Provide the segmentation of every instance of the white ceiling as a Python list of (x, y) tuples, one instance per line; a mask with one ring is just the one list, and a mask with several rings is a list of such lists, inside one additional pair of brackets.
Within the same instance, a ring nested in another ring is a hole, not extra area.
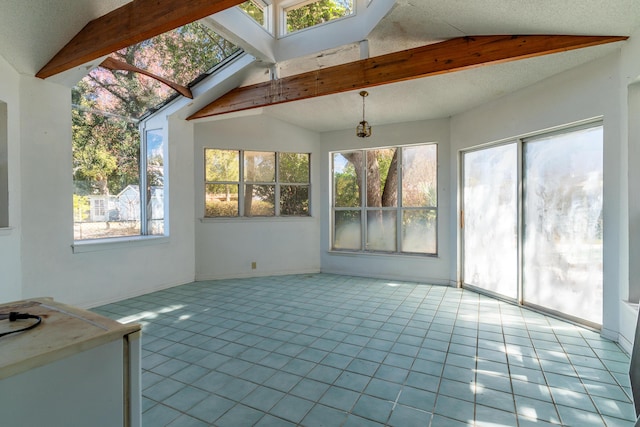
[[(394, 8), (375, 28), (368, 37), (370, 56), (376, 56), (460, 36), (503, 34), (629, 35), (640, 26), (640, 0), (546, 0), (538, 1), (504, 0), (397, 0)], [(370, 95), (366, 100), (366, 118), (374, 127), (382, 124), (447, 117), (496, 99), (510, 92), (526, 87), (553, 75), (604, 56), (620, 48), (622, 43), (606, 45), (518, 61), (367, 89)], [(262, 113), (315, 131), (327, 131), (353, 128), (361, 118), (360, 90), (265, 108)], [(342, 49), (333, 49), (330, 54), (355, 60), (359, 59), (357, 46), (346, 46)], [(315, 55), (315, 59), (317, 67), (334, 65), (326, 56)], [(286, 63), (283, 68), (296, 66)]]
[[(395, 6), (368, 36), (370, 56), (375, 56), (454, 37), (470, 35), (515, 34), (629, 35), (640, 26), (640, 0), (542, 0), (534, 1), (510, 0), (397, 0)], [(607, 45), (400, 83), (371, 89), (367, 102), (367, 119), (372, 125), (449, 116), (500, 97), (509, 92), (525, 87), (554, 74), (606, 55), (621, 47), (621, 43)], [(33, 75), (78, 32), (90, 21), (124, 4), (128, 0), (0, 0), (0, 55), (21, 74)], [(361, 99), (355, 91), (341, 94), (264, 108), (261, 113), (319, 131), (351, 128), (361, 116)], [(312, 60), (317, 68), (331, 62), (331, 55), (338, 62), (358, 59), (357, 43), (303, 58), (305, 62)], [(294, 60), (280, 65), (282, 69), (296, 69), (299, 65)], [(388, 2), (393, 0), (373, 0), (373, 2)]]

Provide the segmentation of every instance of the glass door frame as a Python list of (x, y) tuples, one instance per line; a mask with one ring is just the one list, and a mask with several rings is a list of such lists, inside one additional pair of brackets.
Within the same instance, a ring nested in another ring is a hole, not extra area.
[[(532, 133), (491, 143), (484, 144), (459, 150), (458, 161), (458, 207), (457, 211), (458, 259), (457, 265), (458, 279), (457, 284), (459, 288), (464, 288), (524, 307), (599, 331), (602, 329), (602, 325), (549, 308), (524, 301), (524, 243), (525, 235), (524, 212), (524, 204), (526, 189), (526, 184), (524, 176), (524, 145), (530, 141), (549, 136), (581, 130), (599, 126), (604, 127), (602, 117), (543, 131)], [(465, 154), (508, 144), (517, 144), (516, 174), (517, 178), (517, 299), (515, 299), (466, 283), (464, 275), (465, 263), (464, 254), (465, 250), (464, 225), (464, 202)], [(603, 157), (604, 155), (604, 140), (603, 142)]]
[[(522, 266), (523, 246), (523, 233), (524, 229), (523, 218), (523, 151), (523, 138), (505, 140), (498, 142), (473, 147), (459, 151), (459, 200), (458, 219), (459, 253), (458, 272), (459, 276), (458, 287), (469, 289), (502, 300), (510, 302), (514, 302), (519, 305), (523, 305), (523, 270)], [(464, 204), (465, 196), (464, 192), (465, 172), (465, 154), (494, 148), (512, 144), (516, 144), (516, 192), (517, 196), (516, 219), (516, 245), (517, 249), (516, 258), (517, 265), (516, 280), (516, 299), (465, 282), (464, 272), (465, 266), (465, 245), (464, 216), (465, 208)]]

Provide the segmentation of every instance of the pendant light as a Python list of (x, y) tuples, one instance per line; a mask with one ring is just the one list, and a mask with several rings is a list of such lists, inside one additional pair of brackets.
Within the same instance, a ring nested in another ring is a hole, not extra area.
[(367, 91), (362, 91), (359, 93), (362, 98), (363, 105), (362, 108), (362, 115), (363, 113), (362, 121), (358, 125), (356, 129), (356, 135), (361, 138), (370, 137), (372, 133), (372, 129), (368, 122), (365, 119), (365, 97), (369, 96)]

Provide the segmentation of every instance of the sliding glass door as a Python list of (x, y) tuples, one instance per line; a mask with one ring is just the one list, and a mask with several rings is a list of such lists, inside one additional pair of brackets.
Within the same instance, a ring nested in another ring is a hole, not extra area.
[(524, 241), (523, 286), (525, 302), (597, 324), (602, 324), (602, 293), (603, 179), (603, 127), (591, 127), (570, 132), (526, 140), (524, 146), (524, 173), (526, 185), (524, 195)]
[(462, 272), (464, 285), (596, 326), (602, 323), (603, 158), (603, 129), (600, 124), (583, 127), (521, 140), (512, 143), (462, 153), (462, 192)]
[(464, 208), (462, 213), (464, 246), (463, 259), (465, 284), (515, 300), (518, 296), (517, 227), (518, 198), (517, 187), (517, 144), (512, 144), (498, 146), (464, 153), (463, 161), (464, 167), (463, 174)]

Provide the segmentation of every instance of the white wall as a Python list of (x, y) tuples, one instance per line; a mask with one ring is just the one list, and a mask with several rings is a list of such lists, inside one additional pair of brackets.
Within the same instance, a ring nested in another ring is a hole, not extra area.
[(6, 104), (7, 113), (6, 124), (6, 135), (0, 138), (6, 138), (8, 165), (8, 190), (9, 228), (0, 228), (0, 302), (5, 301), (19, 300), (22, 295), (21, 285), (22, 281), (21, 262), (20, 255), (21, 251), (20, 234), (22, 229), (20, 216), (21, 208), (20, 173), (20, 131), (19, 116), (20, 112), (19, 85), (20, 79), (18, 74), (0, 56), (0, 101)]
[[(169, 116), (169, 239), (160, 244), (135, 245), (73, 254), (70, 89), (30, 77), (19, 75), (0, 57), (0, 100), (8, 106), (9, 208), (11, 230), (0, 230), (0, 302), (36, 296), (51, 296), (63, 302), (83, 306), (92, 306), (199, 279), (311, 272), (319, 271), (404, 279), (453, 285), (457, 280), (457, 216), (458, 156), (461, 149), (602, 116), (605, 124), (605, 168), (604, 335), (628, 343), (633, 341), (633, 326), (627, 325), (634, 312), (623, 300), (629, 297), (629, 263), (640, 256), (629, 230), (640, 229), (640, 205), (628, 202), (640, 193), (640, 178), (628, 181), (627, 173), (632, 173), (640, 161), (640, 129), (628, 111), (635, 101), (629, 98), (640, 78), (640, 35), (635, 34), (621, 52), (561, 74), (450, 119), (375, 126), (373, 136), (365, 141), (354, 136), (352, 130), (319, 134), (261, 115), (192, 124), (177, 116)], [(363, 254), (338, 254), (330, 251), (329, 152), (335, 150), (428, 142), (439, 142), (439, 257), (405, 257)], [(204, 210), (203, 147), (312, 152), (312, 218), (213, 220), (201, 220)], [(258, 268), (251, 271), (251, 262), (256, 260)]]
[[(619, 52), (553, 77), (495, 101), (451, 118), (451, 150), (452, 165), (457, 162), (460, 150), (477, 145), (520, 136), (596, 117), (602, 116), (604, 123), (604, 302), (603, 335), (614, 339), (618, 338), (619, 324), (620, 290), (624, 285), (626, 278), (620, 276), (619, 261), (627, 256), (621, 247), (621, 236), (625, 236), (627, 227), (625, 215), (621, 210), (627, 196), (623, 189), (626, 179), (621, 170), (626, 159), (623, 155), (624, 142), (621, 138), (619, 96)], [(452, 254), (457, 252), (458, 228), (451, 228), (450, 237), (453, 246)], [(452, 168), (451, 187), (457, 189), (459, 175)]]
[[(148, 241), (123, 243), (113, 246), (98, 244), (92, 250), (73, 254), (71, 247), (73, 243), (71, 125), (71, 96), (68, 88), (23, 75), (20, 80), (20, 96), (22, 223), (22, 297), (51, 296), (62, 302), (82, 306), (92, 306), (191, 281), (194, 277), (193, 254), (193, 232), (188, 223), (192, 221), (192, 144), (176, 147), (170, 145), (170, 162), (169, 181), (177, 188), (187, 188), (183, 198), (179, 193), (170, 202), (171, 236), (156, 245)], [(177, 141), (192, 141), (191, 124), (178, 124), (175, 135)]]
[[(319, 246), (319, 226), (321, 206), (319, 175), (322, 164), (319, 153), (319, 135), (314, 133), (263, 115), (244, 117), (195, 124), (195, 211), (196, 279), (203, 280), (224, 278), (316, 272), (320, 271)], [(311, 152), (311, 217), (301, 218), (258, 218), (204, 219), (204, 147), (210, 148), (300, 152)], [(257, 262), (257, 269), (251, 270), (251, 262)]]
[[(321, 233), (321, 256), (323, 272), (395, 279), (412, 280), (436, 284), (452, 284), (450, 274), (451, 254), (449, 237), (450, 221), (451, 217), (450, 204), (455, 195), (449, 184), (450, 153), (449, 144), (449, 119), (413, 122), (381, 126), (373, 125), (372, 137), (364, 139), (356, 137), (354, 128), (346, 131), (328, 132), (321, 135), (322, 150), (321, 163), (322, 188), (321, 211), (322, 224)], [(415, 144), (438, 142), (438, 253), (437, 257), (425, 256), (406, 256), (358, 253), (350, 253), (331, 251), (330, 208), (330, 152), (356, 148), (365, 148)]]
[(620, 302), (620, 342), (629, 352), (635, 336), (635, 320), (638, 315), (638, 308), (637, 303), (640, 296), (640, 265), (637, 261), (640, 257), (640, 170), (638, 166), (640, 162), (640, 122), (638, 118), (640, 114), (640, 28), (628, 40), (622, 50), (620, 65), (620, 92), (621, 130), (622, 140), (626, 142), (622, 156), (628, 160), (621, 164), (621, 171), (628, 179), (622, 189), (627, 195), (626, 204), (621, 204), (621, 211), (627, 214), (628, 232), (621, 240), (622, 250), (625, 256), (620, 261), (620, 274), (625, 280), (621, 289), (621, 300), (628, 300), (637, 304), (629, 304), (624, 301)]

